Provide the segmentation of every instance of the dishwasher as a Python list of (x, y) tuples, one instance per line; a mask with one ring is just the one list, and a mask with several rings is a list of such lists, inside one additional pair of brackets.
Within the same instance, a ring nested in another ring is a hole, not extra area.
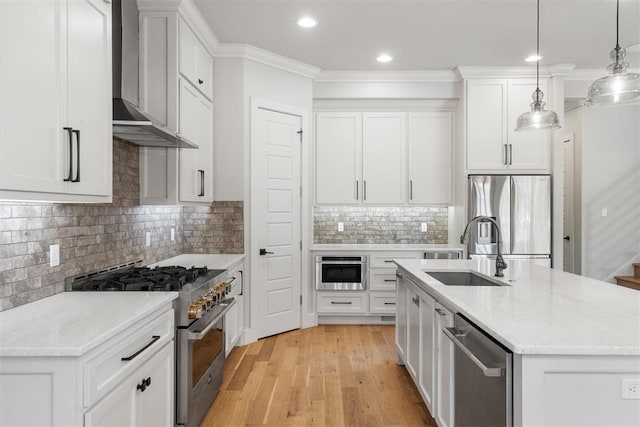
[(454, 361), (454, 408), (454, 423), (456, 427), (485, 427), (513, 426), (512, 393), (512, 376), (513, 354), (464, 317), (459, 314), (455, 314), (454, 327), (443, 329), (444, 333), (455, 344)]

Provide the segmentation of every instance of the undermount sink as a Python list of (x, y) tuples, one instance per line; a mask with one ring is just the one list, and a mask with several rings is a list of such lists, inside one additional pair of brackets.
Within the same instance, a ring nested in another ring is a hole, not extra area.
[(506, 286), (505, 284), (487, 279), (477, 274), (470, 272), (437, 272), (425, 271), (425, 273), (447, 286)]

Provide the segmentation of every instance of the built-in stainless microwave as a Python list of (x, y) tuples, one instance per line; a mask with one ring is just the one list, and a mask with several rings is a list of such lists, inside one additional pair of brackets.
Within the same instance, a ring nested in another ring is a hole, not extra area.
[(323, 291), (361, 291), (367, 289), (368, 264), (368, 256), (316, 256), (316, 290)]

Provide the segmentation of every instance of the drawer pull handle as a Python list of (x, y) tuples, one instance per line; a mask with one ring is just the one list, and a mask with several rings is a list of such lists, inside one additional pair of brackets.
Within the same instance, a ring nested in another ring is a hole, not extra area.
[(340, 301), (331, 301), (331, 304), (344, 305), (350, 305), (353, 303), (350, 301), (346, 302)]
[(155, 335), (153, 337), (152, 335), (152, 340), (142, 348), (130, 356), (121, 358), (121, 361), (130, 361), (132, 360), (152, 345), (158, 340), (159, 340), (161, 336)]
[(384, 260), (385, 263), (393, 263), (393, 260)]
[(388, 305), (396, 305), (396, 303), (394, 302), (386, 302), (383, 304)]
[(149, 377), (145, 379), (143, 379), (141, 383), (137, 385), (136, 389), (142, 391), (140, 392), (144, 392), (148, 386), (149, 387), (151, 384), (151, 378)]
[(396, 281), (396, 279), (384, 279), (384, 282), (391, 282), (395, 283)]

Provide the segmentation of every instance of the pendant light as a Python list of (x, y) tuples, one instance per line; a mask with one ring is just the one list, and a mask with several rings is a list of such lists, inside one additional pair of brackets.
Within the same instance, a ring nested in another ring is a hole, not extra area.
[(619, 45), (619, 0), (617, 0), (616, 15), (616, 46), (610, 53), (611, 62), (607, 68), (610, 72), (610, 74), (597, 80), (592, 83), (587, 92), (586, 106), (607, 105), (611, 105), (628, 102), (640, 97), (640, 74), (636, 73), (626, 73), (629, 63), (624, 61), (626, 54), (626, 50)]
[[(556, 112), (544, 109), (545, 103), (543, 100), (544, 95), (539, 86), (539, 65), (540, 59), (536, 63), (536, 89), (532, 95), (531, 111), (524, 113), (518, 117), (515, 131), (543, 130), (548, 129), (556, 129), (560, 128), (559, 120)], [(537, 0), (537, 35), (536, 56), (540, 56), (539, 46), (540, 20), (540, 0)]]

